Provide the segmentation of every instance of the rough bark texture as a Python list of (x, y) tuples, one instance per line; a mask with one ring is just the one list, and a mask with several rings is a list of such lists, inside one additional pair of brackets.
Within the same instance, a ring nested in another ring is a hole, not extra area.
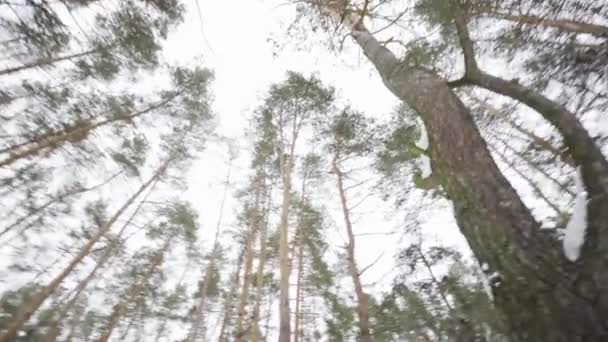
[(570, 328), (572, 336), (588, 336), (588, 338), (608, 338), (608, 280), (608, 161), (582, 124), (572, 112), (538, 92), (515, 82), (510, 82), (483, 72), (478, 66), (475, 57), (474, 46), (468, 31), (466, 14), (456, 8), (454, 17), (460, 43), (463, 50), (465, 62), (465, 72), (464, 81), (512, 98), (521, 102), (535, 110), (557, 129), (561, 134), (574, 162), (579, 168), (588, 198), (586, 235), (580, 258), (573, 264), (565, 265), (568, 272), (567, 289), (586, 302), (586, 323)]
[(336, 175), (338, 192), (339, 192), (342, 210), (348, 237), (348, 242), (346, 248), (347, 256), (348, 270), (354, 285), (357, 302), (357, 308), (359, 331), (359, 342), (371, 342), (371, 337), (369, 319), (369, 312), (368, 295), (364, 292), (360, 277), (359, 271), (355, 257), (355, 243), (356, 243), (349, 211), (343, 180), (343, 175), (337, 163), (338, 156), (336, 155), (333, 161), (333, 171)]
[(18, 314), (15, 316), (4, 334), (0, 336), (0, 342), (9, 342), (14, 341), (18, 332), (30, 318), (34, 314), (59, 286), (63, 281), (74, 269), (90, 252), (95, 244), (110, 231), (112, 227), (117, 220), (150, 185), (152, 185), (165, 170), (170, 160), (167, 160), (147, 182), (141, 185), (138, 191), (127, 200), (108, 221), (80, 250), (71, 261), (65, 269), (58, 275), (38, 294), (34, 296), (31, 300), (24, 304)]
[(571, 281), (561, 266), (563, 258), (555, 241), (551, 240), (540, 231), (539, 226), (494, 162), (469, 112), (444, 79), (424, 68), (411, 68), (400, 63), (393, 53), (377, 41), (359, 21), (353, 28), (352, 34), (366, 55), (375, 66), (389, 90), (415, 110), (423, 120), (429, 137), (433, 172), (439, 176), (443, 187), (452, 203), (458, 225), (478, 260), (487, 263), (492, 270), (500, 274), (500, 284), (492, 288), (496, 306), (508, 317), (514, 341), (587, 341), (607, 337), (606, 330), (595, 313), (591, 302), (572, 291)]

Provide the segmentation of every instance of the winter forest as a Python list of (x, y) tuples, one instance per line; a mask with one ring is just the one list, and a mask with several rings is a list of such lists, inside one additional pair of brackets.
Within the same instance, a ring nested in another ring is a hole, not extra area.
[(608, 341), (608, 1), (599, 0), (0, 0), (0, 342), (108, 341), (331, 342), (585, 342)]

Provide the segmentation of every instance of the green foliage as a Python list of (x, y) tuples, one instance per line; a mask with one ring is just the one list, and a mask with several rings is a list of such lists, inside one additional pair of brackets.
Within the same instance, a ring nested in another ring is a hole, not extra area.
[(166, 238), (171, 237), (180, 237), (186, 241), (191, 243), (196, 240), (196, 234), (199, 227), (198, 220), (198, 212), (192, 207), (190, 203), (181, 201), (174, 201), (159, 209), (159, 214), (163, 217), (163, 221), (150, 229), (149, 234), (153, 237), (162, 237)]

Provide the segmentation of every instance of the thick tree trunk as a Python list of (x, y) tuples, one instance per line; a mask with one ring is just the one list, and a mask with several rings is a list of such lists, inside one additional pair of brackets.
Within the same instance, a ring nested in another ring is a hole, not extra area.
[(380, 44), (359, 21), (353, 26), (352, 35), (375, 66), (389, 90), (411, 107), (420, 115), (428, 132), (433, 172), (438, 175), (442, 185), (452, 202), (457, 222), (470, 247), (479, 261), (487, 263), (491, 269), (500, 275), (501, 283), (493, 288), (495, 304), (508, 317), (514, 339), (520, 341), (546, 341), (567, 342), (608, 336), (598, 316), (594, 314), (592, 303), (573, 292), (568, 278), (561, 265), (564, 260), (555, 241), (551, 240), (540, 231), (539, 226), (494, 162), (469, 112), (444, 79), (426, 69), (409, 67), (401, 63), (390, 50)]
[(95, 244), (110, 231), (112, 227), (117, 220), (149, 186), (156, 181), (165, 170), (170, 160), (169, 158), (147, 182), (141, 185), (137, 192), (126, 201), (109, 220), (80, 250), (71, 261), (66, 268), (49, 283), (41, 292), (25, 303), (9, 325), (5, 333), (0, 336), (0, 342), (10, 342), (14, 340), (18, 332), (23, 326), (74, 269), (90, 252)]
[(488, 74), (479, 69), (475, 57), (474, 47), (469, 34), (466, 15), (455, 8), (455, 20), (459, 41), (463, 50), (465, 62), (465, 72), (464, 81), (515, 99), (534, 109), (559, 131), (575, 163), (579, 168), (588, 198), (586, 235), (581, 254), (575, 265), (569, 265), (571, 276), (576, 284), (571, 285), (571, 290), (586, 301), (593, 302), (593, 321), (596, 326), (592, 330), (608, 335), (608, 290), (605, 285), (608, 281), (608, 162), (598, 146), (574, 114), (562, 106), (539, 93), (516, 82), (510, 82)]
[(352, 279), (357, 300), (357, 308), (359, 331), (359, 342), (371, 342), (371, 337), (369, 319), (369, 312), (368, 295), (364, 292), (360, 277), (359, 269), (358, 269), (355, 257), (355, 238), (350, 217), (350, 212), (348, 207), (346, 195), (343, 182), (343, 175), (337, 163), (338, 157), (337, 152), (333, 161), (333, 170), (337, 179), (337, 186), (339, 193), (342, 210), (348, 237), (348, 242), (346, 247), (347, 255), (348, 271)]
[(114, 330), (118, 325), (123, 316), (127, 313), (128, 305), (138, 296), (140, 296), (145, 287), (146, 283), (152, 275), (156, 271), (163, 261), (165, 254), (171, 245), (173, 237), (169, 237), (161, 249), (152, 256), (151, 264), (141, 278), (129, 288), (123, 300), (121, 300), (114, 306), (108, 323), (104, 329), (104, 333), (97, 340), (97, 342), (108, 342)]

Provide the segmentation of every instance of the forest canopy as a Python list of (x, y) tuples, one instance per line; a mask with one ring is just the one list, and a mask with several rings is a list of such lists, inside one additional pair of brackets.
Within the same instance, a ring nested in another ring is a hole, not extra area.
[(96, 1), (0, 0), (0, 342), (107, 341), (268, 341), (289, 342), (326, 341), (583, 342), (608, 340), (608, 21), (608, 3), (591, 0), (310, 0), (282, 1), (126, 0)]

